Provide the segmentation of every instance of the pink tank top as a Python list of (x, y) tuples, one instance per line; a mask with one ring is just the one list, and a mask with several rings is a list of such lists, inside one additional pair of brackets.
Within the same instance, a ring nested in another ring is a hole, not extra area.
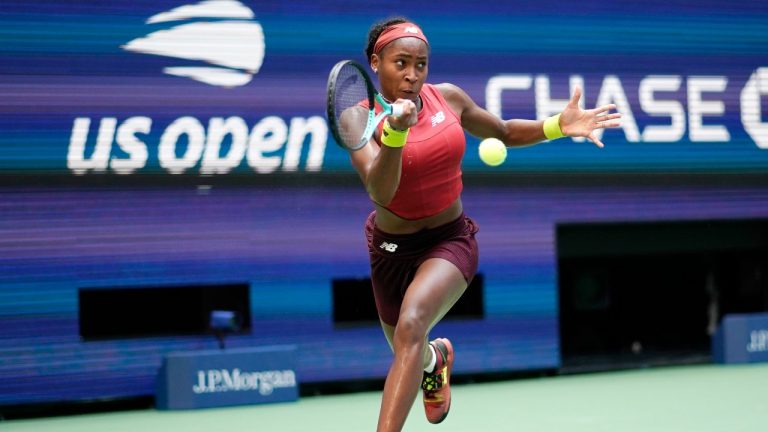
[(461, 163), (465, 150), (466, 140), (460, 121), (437, 88), (429, 84), (424, 84), (421, 91), (422, 108), (418, 115), (418, 123), (410, 129), (407, 141), (402, 153), (402, 172), (399, 186), (393, 199), (386, 208), (401, 218), (413, 220), (428, 217), (439, 213), (449, 207), (459, 196), (463, 187), (461, 176)]

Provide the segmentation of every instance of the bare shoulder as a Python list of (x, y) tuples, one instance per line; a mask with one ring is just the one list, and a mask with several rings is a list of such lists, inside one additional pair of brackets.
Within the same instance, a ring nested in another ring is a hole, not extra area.
[(460, 117), (465, 110), (472, 107), (474, 103), (468, 95), (459, 87), (450, 83), (442, 83), (434, 85), (434, 86), (441, 94), (446, 101)]
[(440, 83), (433, 86), (442, 94), (445, 99), (451, 101), (455, 99), (462, 99), (468, 97), (464, 91), (459, 87), (451, 83)]

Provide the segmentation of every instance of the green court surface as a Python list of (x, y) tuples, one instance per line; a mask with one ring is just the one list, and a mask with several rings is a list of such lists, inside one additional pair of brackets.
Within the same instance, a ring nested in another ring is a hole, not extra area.
[[(452, 431), (569, 432), (761, 432), (768, 430), (768, 364), (750, 365), (696, 365), (513, 380), (499, 382), (453, 386), (453, 402), (450, 416), (438, 426), (427, 424), (418, 398), (404, 431)], [(381, 393), (366, 392), (340, 395), (304, 397), (293, 403), (185, 411), (141, 410), (0, 422), (0, 432), (129, 432), (179, 431), (190, 432), (233, 431), (330, 431), (374, 431)]]

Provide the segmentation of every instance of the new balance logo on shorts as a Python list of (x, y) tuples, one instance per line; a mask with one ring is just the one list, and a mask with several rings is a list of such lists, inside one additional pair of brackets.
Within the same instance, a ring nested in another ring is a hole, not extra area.
[(379, 246), (382, 249), (386, 250), (387, 252), (394, 253), (396, 250), (398, 246), (397, 244), (385, 242), (381, 242), (383, 243)]

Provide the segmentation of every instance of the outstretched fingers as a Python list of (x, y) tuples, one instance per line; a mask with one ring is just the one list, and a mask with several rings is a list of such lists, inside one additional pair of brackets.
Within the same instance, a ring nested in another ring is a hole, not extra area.
[(602, 148), (604, 147), (604, 144), (593, 134), (595, 133), (590, 133), (587, 137), (590, 141), (594, 143), (597, 147)]
[(620, 126), (620, 122), (598, 122), (594, 125), (595, 129), (602, 128), (602, 129), (607, 128), (615, 128)]
[(605, 114), (596, 116), (597, 121), (603, 121), (616, 119), (621, 118), (621, 114), (619, 113), (614, 113), (610, 114)]
[(579, 101), (581, 97), (581, 90), (580, 86), (576, 86), (574, 90), (574, 92), (570, 101), (569, 104), (575, 107), (578, 107)]
[(611, 114), (596, 115), (595, 119), (594, 128), (611, 128), (620, 126), (620, 122), (616, 121), (611, 121), (621, 118), (621, 113), (613, 113)]
[(606, 104), (608, 105), (603, 105), (599, 107), (597, 107), (591, 110), (591, 111), (597, 115), (600, 115), (609, 111), (617, 109), (615, 104)]

